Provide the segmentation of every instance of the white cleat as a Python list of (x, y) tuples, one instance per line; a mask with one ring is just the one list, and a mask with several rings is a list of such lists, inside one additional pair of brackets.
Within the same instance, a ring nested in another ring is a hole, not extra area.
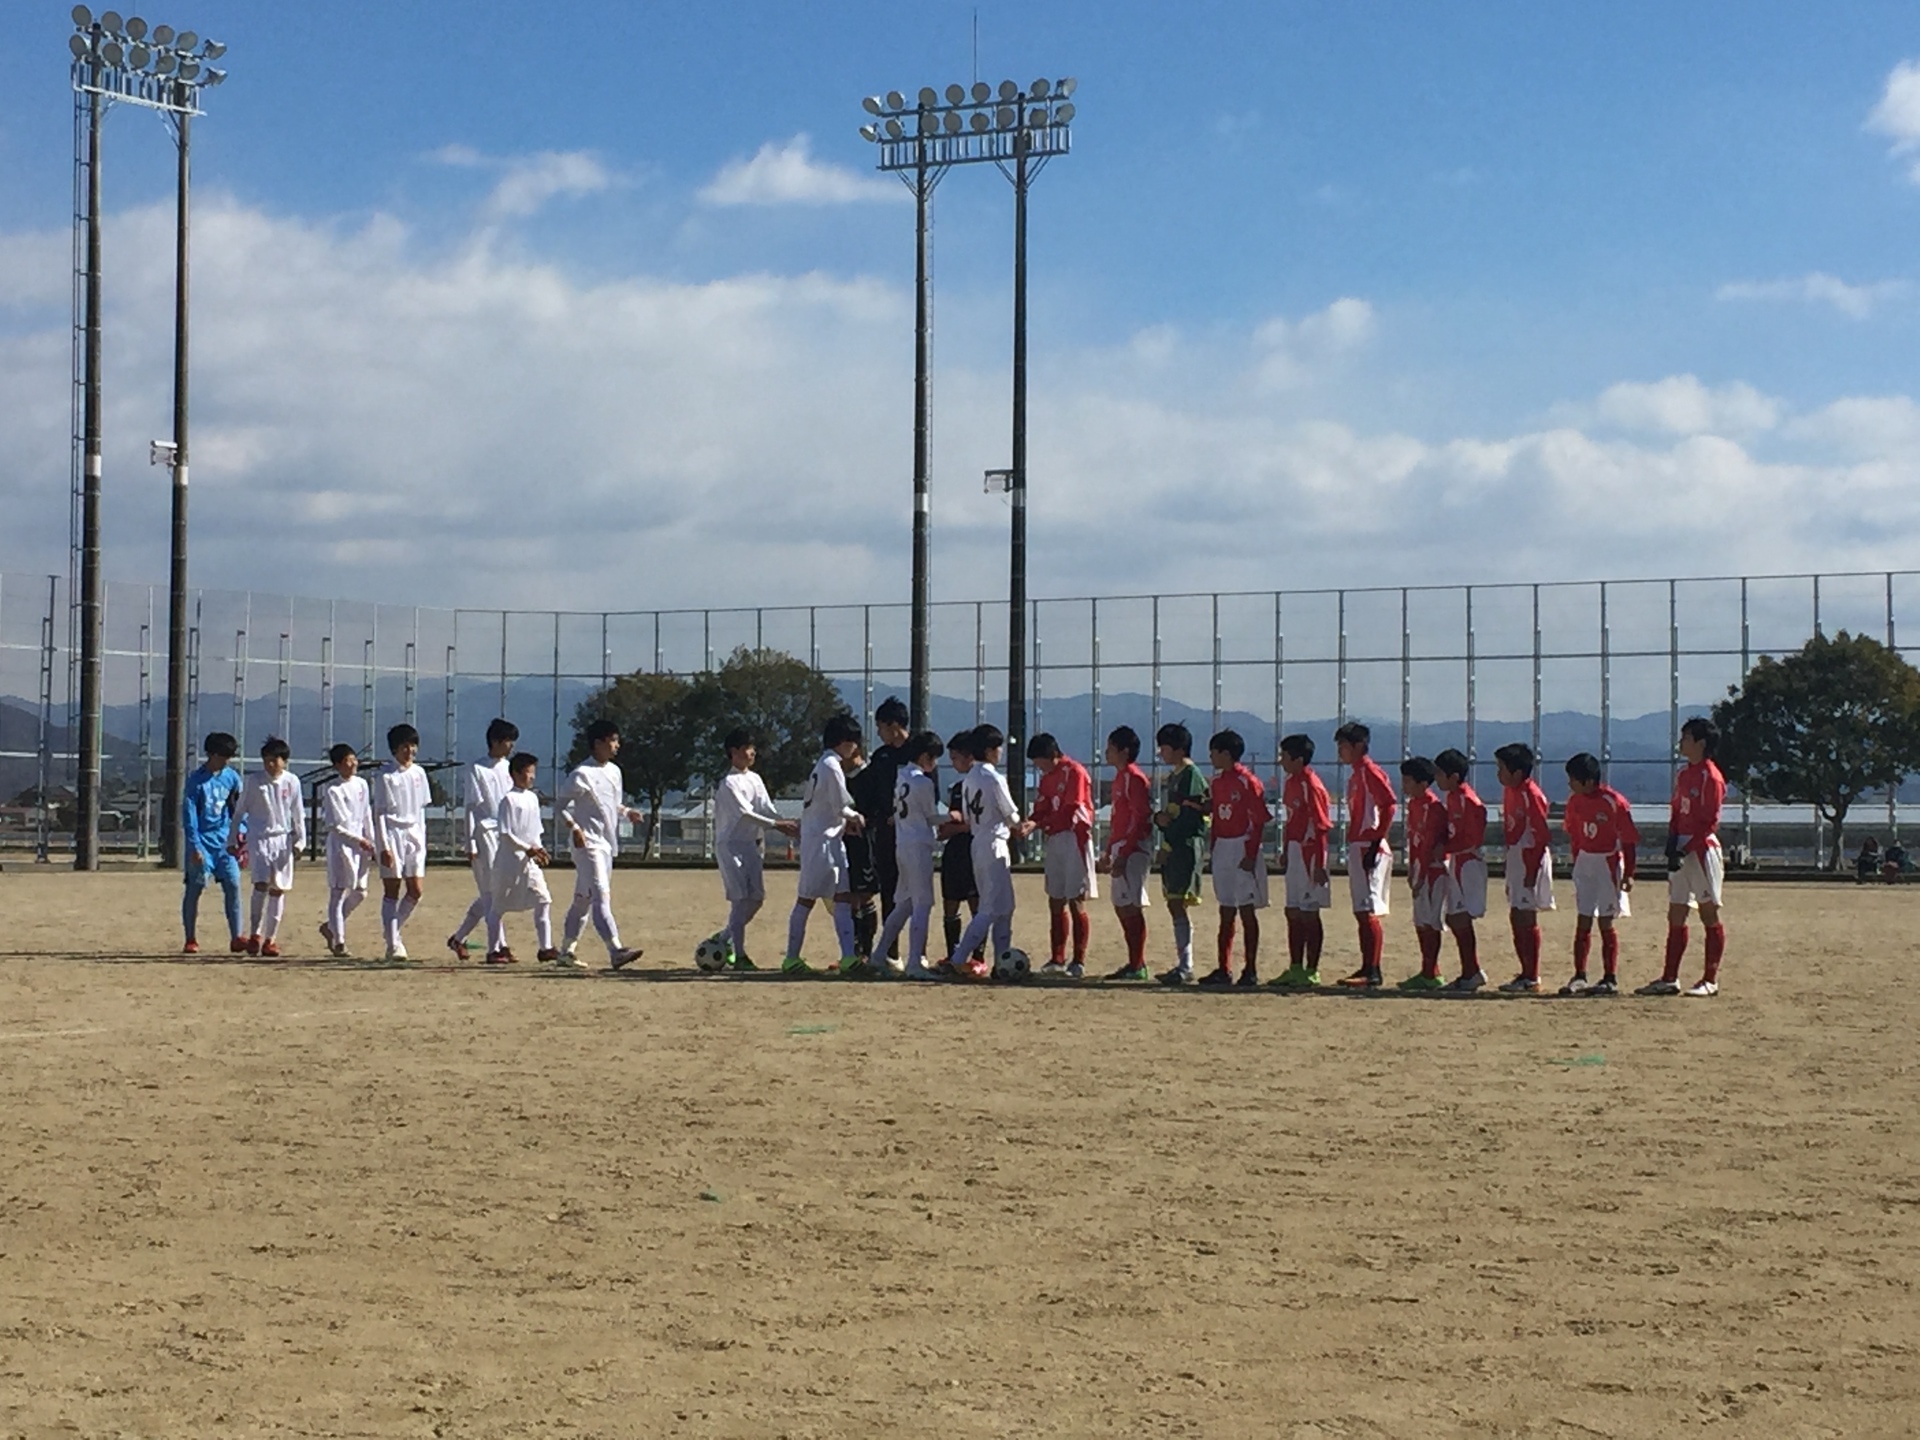
[(1677, 982), (1662, 979), (1658, 979), (1635, 989), (1635, 994), (1642, 996), (1673, 996), (1680, 994), (1680, 988)]
[[(644, 950), (636, 948), (617, 948), (610, 953), (609, 965), (612, 970), (619, 971), (641, 958)], [(573, 963), (579, 968), (586, 968), (575, 959)], [(567, 957), (563, 957), (563, 962)]]
[(1717, 982), (1703, 979), (1683, 993), (1688, 998), (1710, 998), (1716, 996), (1718, 992)]
[(386, 949), (384, 958), (390, 962), (401, 962), (408, 961), (410, 957), (403, 943), (391, 945)]

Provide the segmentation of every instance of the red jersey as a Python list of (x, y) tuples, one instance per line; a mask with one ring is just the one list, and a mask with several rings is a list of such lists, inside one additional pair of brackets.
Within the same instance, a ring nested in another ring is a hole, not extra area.
[(1716, 834), (1726, 790), (1725, 780), (1712, 760), (1706, 759), (1696, 764), (1687, 764), (1677, 775), (1670, 809), (1669, 844), (1681, 851), (1704, 856), (1708, 848), (1718, 844)]
[(1152, 854), (1152, 812), (1149, 782), (1137, 764), (1130, 763), (1116, 772), (1112, 786), (1108, 849), (1109, 863), (1119, 864), (1134, 852)]
[(1541, 787), (1530, 777), (1521, 784), (1504, 787), (1502, 812), (1504, 840), (1509, 852), (1518, 845), (1525, 876), (1530, 879), (1538, 874), (1540, 864), (1547, 851), (1549, 843), (1549, 804)]
[(1283, 841), (1299, 844), (1303, 859), (1311, 871), (1325, 869), (1331, 824), (1330, 798), (1322, 781), (1310, 767), (1303, 767), (1299, 773), (1286, 778), (1282, 796), (1285, 815)]
[(1071, 832), (1085, 839), (1091, 837), (1093, 812), (1090, 776), (1084, 766), (1062, 755), (1039, 780), (1032, 814), (1043, 834), (1052, 835)]
[(1464, 777), (1460, 784), (1446, 794), (1445, 804), (1447, 816), (1447, 848), (1449, 857), (1456, 862), (1469, 858), (1478, 858), (1485, 839), (1488, 820), (1487, 807)]
[(1272, 817), (1260, 780), (1245, 764), (1235, 763), (1230, 769), (1216, 774), (1211, 781), (1212, 836), (1214, 840), (1242, 840), (1247, 858), (1258, 860), (1265, 828)]
[(1406, 827), (1408, 869), (1415, 885), (1424, 885), (1444, 874), (1447, 851), (1447, 809), (1441, 798), (1430, 790), (1410, 796), (1407, 804)]
[(1369, 756), (1362, 756), (1353, 766), (1348, 786), (1347, 844), (1378, 844), (1386, 839), (1397, 808), (1397, 796), (1384, 770)]
[(1569, 838), (1574, 856), (1586, 853), (1623, 857), (1621, 875), (1631, 879), (1635, 870), (1636, 849), (1640, 837), (1631, 815), (1630, 803), (1617, 791), (1603, 785), (1588, 794), (1569, 794), (1562, 824)]

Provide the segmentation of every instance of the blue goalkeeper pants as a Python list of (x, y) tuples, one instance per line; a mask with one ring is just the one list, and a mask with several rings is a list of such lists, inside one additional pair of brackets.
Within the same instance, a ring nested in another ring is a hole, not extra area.
[(240, 938), (243, 934), (241, 916), (241, 877), (237, 857), (223, 851), (216, 856), (211, 866), (196, 866), (189, 863), (186, 873), (182, 910), (182, 920), (185, 937), (190, 940), (196, 939), (196, 925), (200, 899), (210, 880), (217, 881), (223, 893), (225, 914), (231, 938)]

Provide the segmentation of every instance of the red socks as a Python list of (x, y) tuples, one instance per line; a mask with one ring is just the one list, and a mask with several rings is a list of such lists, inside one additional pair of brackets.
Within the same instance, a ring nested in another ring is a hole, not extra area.
[(1455, 930), (1454, 935), (1459, 955), (1462, 976), (1470, 975), (1478, 972), (1480, 967), (1477, 957), (1477, 935), (1470, 929), (1465, 931)]
[(1145, 950), (1147, 938), (1147, 925), (1144, 915), (1138, 911), (1127, 911), (1120, 916), (1120, 923), (1126, 940), (1129, 966), (1137, 969), (1145, 966)]
[(1305, 954), (1304, 965), (1309, 971), (1317, 972), (1324, 944), (1324, 926), (1320, 912), (1316, 911), (1303, 916), (1303, 926), (1305, 933)]
[(1423, 928), (1417, 931), (1422, 958), (1422, 975), (1437, 978), (1440, 970), (1440, 959), (1442, 947), (1442, 935), (1439, 930)]
[(1050, 914), (1050, 960), (1056, 964), (1064, 964), (1069, 927), (1069, 917), (1066, 908), (1054, 909)]
[(1217, 948), (1217, 965), (1222, 970), (1229, 970), (1235, 933), (1235, 912), (1230, 910), (1222, 912), (1219, 926)]
[(1665, 962), (1662, 977), (1662, 981), (1672, 983), (1678, 981), (1689, 937), (1688, 926), (1684, 923), (1677, 925), (1670, 925), (1666, 945)]
[(1384, 935), (1382, 923), (1377, 915), (1368, 914), (1356, 916), (1363, 970), (1376, 971), (1380, 969), (1384, 945)]
[(1521, 967), (1522, 976), (1529, 979), (1538, 979), (1541, 945), (1541, 935), (1537, 923), (1525, 924), (1515, 921), (1513, 931), (1514, 948)]
[(1591, 950), (1592, 934), (1590, 930), (1577, 930), (1574, 941), (1574, 959), (1576, 976), (1584, 977), (1587, 973)]
[(1703, 979), (1709, 982), (1716, 982), (1724, 954), (1725, 942), (1725, 927), (1717, 923), (1705, 928), (1705, 958)]
[(1296, 969), (1302, 967), (1306, 940), (1306, 926), (1304, 917), (1294, 912), (1288, 912), (1285, 916), (1287, 932), (1287, 941), (1290, 966)]
[(1073, 958), (1076, 963), (1084, 964), (1090, 943), (1091, 923), (1089, 915), (1083, 910), (1071, 915)]
[(1605, 976), (1611, 979), (1616, 977), (1619, 957), (1619, 937), (1616, 931), (1610, 928), (1602, 930), (1601, 935), (1603, 962)]

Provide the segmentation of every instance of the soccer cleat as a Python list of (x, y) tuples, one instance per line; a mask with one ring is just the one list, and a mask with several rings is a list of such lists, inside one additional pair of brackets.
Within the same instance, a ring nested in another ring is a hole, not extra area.
[(335, 937), (330, 922), (322, 921), (318, 927), (318, 932), (331, 953), (336, 943)]
[(1049, 959), (1040, 969), (1037, 973), (1037, 978), (1045, 980), (1057, 980), (1065, 977), (1068, 969), (1066, 962), (1062, 959)]
[(196, 939), (188, 938), (184, 943), (183, 948), (181, 953), (187, 955), (195, 955), (199, 953), (199, 949)]
[(446, 946), (458, 961), (465, 961), (469, 959), (469, 947), (466, 942), (450, 935), (445, 942)]
[(1083, 979), (1085, 974), (1084, 964), (1079, 961), (1072, 961), (1065, 967), (1065, 978), (1070, 981), (1079, 981)]
[(398, 943), (387, 946), (384, 957), (387, 962), (407, 962), (411, 959), (403, 943)]
[(1234, 982), (1231, 972), (1226, 966), (1222, 965), (1200, 979), (1198, 985), (1210, 988), (1231, 988)]
[(248, 938), (240, 936), (234, 936), (230, 941), (230, 953), (236, 954), (247, 953), (248, 949)]
[(612, 951), (609, 958), (609, 968), (615, 971), (619, 971), (641, 958), (644, 952), (639, 946), (630, 948), (618, 948)]
[(1256, 965), (1250, 962), (1244, 967), (1241, 975), (1235, 983), (1237, 988), (1258, 988), (1261, 984), (1258, 974)]
[(873, 973), (866, 958), (856, 954), (842, 956), (837, 966), (838, 974), (843, 978), (870, 978)]
[(261, 944), (259, 953), (262, 958), (280, 958), (281, 952), (273, 939), (266, 939)]
[(564, 950), (558, 957), (556, 963), (561, 968), (570, 968), (584, 971), (591, 968), (591, 963), (584, 957), (574, 950)]
[(260, 935), (252, 934), (246, 940), (242, 948), (250, 956), (258, 956), (261, 952), (262, 941)]
[(1193, 979), (1191, 971), (1177, 966), (1156, 977), (1161, 984), (1173, 988), (1184, 986), (1191, 983)]
[(1636, 989), (1635, 994), (1642, 996), (1674, 996), (1680, 994), (1680, 987), (1676, 981), (1662, 978), (1648, 983)]
[(552, 947), (536, 951), (536, 960), (541, 963), (552, 963), (559, 958), (560, 952)]
[(1339, 983), (1344, 987), (1356, 989), (1370, 989), (1379, 988), (1384, 984), (1380, 970), (1363, 967), (1347, 977), (1343, 977)]
[(1518, 994), (1540, 994), (1542, 987), (1538, 979), (1521, 974), (1498, 987), (1503, 993)]
[(1444, 989), (1444, 983), (1438, 975), (1421, 972), (1408, 977), (1397, 983), (1396, 989), (1405, 992), (1428, 992)]
[(342, 940), (329, 946), (329, 954), (336, 958), (346, 958), (349, 954), (348, 946)]
[(486, 953), (483, 963), (490, 965), (500, 965), (511, 963), (511, 958), (507, 951), (490, 951)]
[(755, 971), (759, 968), (751, 958), (743, 954), (735, 953), (729, 959), (727, 968), (734, 971)]
[(1593, 983), (1585, 993), (1590, 997), (1597, 996), (1613, 997), (1619, 995), (1619, 989), (1616, 978), (1612, 976), (1604, 976), (1599, 980)]
[(798, 956), (789, 956), (783, 960), (781, 968), (782, 973), (789, 976), (814, 976), (817, 972), (804, 959)]
[(1687, 998), (1710, 998), (1716, 996), (1718, 992), (1717, 981), (1702, 979), (1692, 987), (1683, 992)]
[(975, 957), (956, 968), (960, 978), (972, 981), (989, 981), (992, 977), (992, 967), (984, 957)]
[(1592, 985), (1586, 976), (1577, 974), (1557, 991), (1560, 996), (1567, 997), (1584, 995), (1592, 989)]
[(958, 978), (959, 972), (953, 957), (949, 956), (938, 960), (928, 967), (931, 978), (942, 980), (950, 980)]
[(1269, 988), (1290, 989), (1302, 989), (1311, 988), (1319, 984), (1318, 972), (1307, 969), (1303, 966), (1290, 966), (1277, 977), (1267, 983)]
[(1488, 982), (1484, 971), (1477, 970), (1468, 974), (1463, 974), (1447, 984), (1446, 989), (1447, 993), (1464, 994), (1471, 994), (1485, 987)]
[(921, 961), (909, 961), (904, 972), (904, 978), (910, 981), (930, 981), (938, 978), (934, 970)]
[(1152, 978), (1149, 968), (1145, 965), (1124, 964), (1104, 978), (1113, 981), (1144, 981)]

